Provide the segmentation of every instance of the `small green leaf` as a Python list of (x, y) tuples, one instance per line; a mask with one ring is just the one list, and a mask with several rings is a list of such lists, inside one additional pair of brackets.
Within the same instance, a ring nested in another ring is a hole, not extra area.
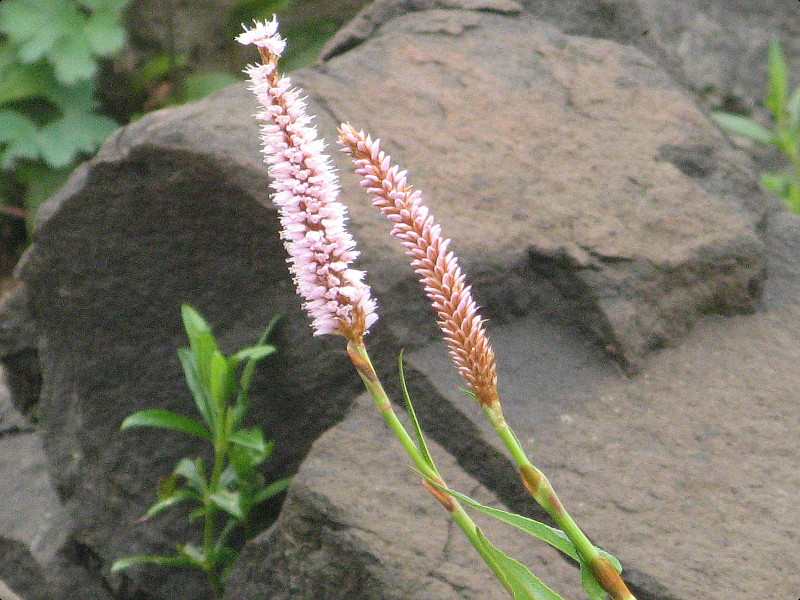
[(235, 359), (237, 363), (246, 360), (258, 361), (272, 354), (277, 350), (273, 345), (260, 345), (258, 346), (254, 346), (243, 349), (235, 353), (231, 358)]
[(419, 448), (423, 458), (428, 466), (436, 473), (436, 468), (425, 441), (423, 432), (415, 412), (408, 390), (404, 374), (403, 355), (403, 351), (401, 351), (398, 358), (399, 372), (402, 393), (405, 400), (408, 414), (412, 421), (415, 430)]
[(190, 561), (194, 565), (204, 569), (207, 565), (208, 558), (206, 554), (202, 549), (197, 547), (192, 544), (187, 543), (178, 547), (180, 554)]
[(184, 304), (182, 308), (182, 316), (186, 332), (190, 342), (190, 346), (195, 358), (201, 379), (205, 386), (210, 387), (210, 380), (209, 380), (212, 356), (219, 351), (217, 343), (206, 320), (191, 306)]
[[(242, 405), (240, 412), (243, 413), (246, 411), (246, 399), (252, 379), (256, 363), (252, 358), (248, 358), (242, 373), (239, 384), (239, 397), (236, 402)], [(280, 315), (276, 315), (269, 322), (254, 347), (264, 346), (275, 326), (280, 318)], [(241, 420), (242, 414), (239, 420)]]
[(84, 36), (72, 35), (63, 37), (47, 51), (47, 56), (53, 67), (57, 80), (65, 85), (70, 86), (84, 80), (89, 80), (94, 77), (98, 69), (98, 64), (88, 41)]
[(260, 453), (265, 453), (267, 449), (267, 444), (261, 430), (257, 428), (251, 428), (249, 429), (241, 429), (234, 433), (230, 437), (230, 441), (241, 446), (255, 450)]
[(46, 89), (57, 84), (52, 72), (43, 61), (32, 64), (23, 64), (18, 60), (14, 47), (6, 40), (0, 40), (0, 105), (11, 101), (41, 96)]
[(185, 379), (195, 401), (196, 406), (199, 412), (210, 429), (214, 430), (216, 422), (215, 413), (212, 409), (212, 403), (209, 391), (202, 379), (195, 355), (189, 348), (179, 348), (177, 352), (183, 368)]
[(18, 177), (26, 186), (24, 201), (26, 210), (28, 214), (28, 221), (32, 226), (39, 207), (44, 203), (65, 183), (72, 171), (72, 168), (55, 170), (40, 162), (32, 163), (27, 162), (16, 165), (15, 172)]
[(195, 562), (187, 558), (178, 556), (141, 555), (136, 555), (120, 559), (114, 562), (111, 567), (111, 572), (118, 572), (140, 564), (148, 564), (173, 567), (188, 566), (198, 566)]
[(157, 486), (157, 496), (159, 500), (164, 500), (173, 496), (177, 491), (177, 477), (174, 473), (164, 477), (162, 477)]
[(240, 498), (238, 493), (225, 490), (219, 490), (209, 496), (209, 499), (220, 509), (237, 519), (243, 519), (244, 515), (240, 503)]
[(428, 479), (429, 483), (453, 496), (460, 501), (484, 513), (519, 529), (547, 543), (576, 561), (580, 561), (578, 553), (574, 546), (564, 532), (533, 519), (516, 514), (486, 506), (465, 495), (443, 486), (434, 481)]
[(203, 494), (207, 486), (203, 464), (202, 460), (199, 458), (193, 461), (187, 458), (180, 460), (173, 472), (174, 474), (185, 478), (189, 487), (200, 494)]
[(60, 117), (42, 127), (38, 135), (38, 143), (42, 159), (49, 165), (56, 168), (61, 168), (70, 164), (82, 154), (89, 154), (94, 152), (100, 144), (118, 128), (118, 124), (111, 119), (82, 108), (78, 110), (69, 110)]
[(517, 561), (509, 557), (492, 545), (478, 527), (476, 531), (481, 546), (505, 577), (507, 583), (510, 588), (515, 600), (564, 600), (557, 594), (544, 584), (526, 567)]
[(123, 430), (133, 427), (152, 427), (176, 430), (205, 439), (211, 439), (211, 434), (202, 424), (195, 420), (175, 413), (165, 409), (146, 409), (129, 415), (122, 423), (121, 428)]
[(149, 508), (145, 515), (146, 520), (158, 515), (172, 507), (186, 500), (200, 500), (199, 495), (188, 490), (182, 490), (160, 500)]
[(752, 140), (765, 144), (773, 144), (776, 140), (776, 135), (770, 130), (747, 118), (722, 112), (712, 112), (713, 117), (724, 129), (733, 134), (745, 137)]
[(267, 500), (284, 491), (288, 487), (291, 482), (291, 477), (286, 477), (277, 480), (269, 484), (253, 496), (252, 503), (254, 505), (260, 504), (262, 502)]
[(93, 53), (100, 56), (109, 56), (124, 46), (126, 36), (125, 29), (119, 23), (122, 13), (121, 9), (117, 11), (109, 10), (94, 10), (83, 27), (83, 33)]
[(215, 350), (210, 357), (209, 366), (209, 389), (213, 400), (220, 414), (233, 395), (235, 388), (234, 374), (229, 363), (219, 350)]
[(35, 159), (39, 157), (40, 152), (38, 140), (38, 129), (35, 123), (20, 113), (10, 110), (0, 110), (0, 147), (4, 147), (0, 155), (0, 167), (10, 170), (18, 159)]
[(779, 43), (776, 39), (771, 39), (768, 54), (768, 91), (765, 104), (772, 114), (779, 126), (782, 124), (784, 111), (786, 110), (788, 91), (788, 78), (787, 67), (783, 52)]

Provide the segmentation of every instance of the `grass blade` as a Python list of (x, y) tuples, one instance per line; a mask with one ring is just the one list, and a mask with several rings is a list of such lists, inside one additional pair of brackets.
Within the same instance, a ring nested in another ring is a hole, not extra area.
[(407, 386), (404, 374), (403, 361), (403, 351), (401, 351), (398, 359), (399, 367), (399, 373), (402, 392), (406, 405), (408, 414), (412, 421), (415, 430), (419, 448), (425, 462), (436, 472), (436, 468), (432, 458), (425, 442), (423, 433), (408, 392)]
[(153, 427), (180, 431), (198, 437), (205, 439), (211, 439), (211, 434), (202, 424), (195, 420), (178, 414), (165, 409), (145, 409), (147, 410), (138, 411), (125, 418), (120, 427), (123, 430), (134, 427)]

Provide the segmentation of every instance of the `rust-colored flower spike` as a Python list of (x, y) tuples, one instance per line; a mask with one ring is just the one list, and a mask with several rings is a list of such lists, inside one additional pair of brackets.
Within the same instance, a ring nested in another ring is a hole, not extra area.
[(422, 201), (421, 191), (413, 191), (407, 183), (406, 172), (391, 164), (391, 158), (380, 150), (380, 140), (375, 140), (347, 124), (342, 124), (338, 133), (343, 151), (351, 155), (356, 165), (356, 173), (363, 176), (361, 184), (375, 197), (373, 203), (394, 224), (392, 235), (400, 239), (408, 255), (413, 258), (412, 263), (439, 318), (438, 322), (454, 362), (479, 402), (485, 407), (494, 406), (499, 402), (495, 358), (475, 302), (454, 253), (448, 250), (450, 240), (442, 237), (440, 228)]

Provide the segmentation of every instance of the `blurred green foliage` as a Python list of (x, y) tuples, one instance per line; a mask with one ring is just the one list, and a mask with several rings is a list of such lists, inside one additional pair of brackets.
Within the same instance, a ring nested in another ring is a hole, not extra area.
[[(2, 0), (0, 7), (0, 213), (17, 217), (25, 215), (30, 225), (39, 206), (60, 187), (77, 164), (93, 155), (101, 143), (119, 126), (158, 108), (197, 100), (243, 79), (238, 71), (202, 70), (192, 64), (188, 55), (171, 51), (151, 56), (131, 66), (125, 76), (110, 83), (106, 77), (110, 63), (126, 46), (126, 33), (123, 23), (123, 13), (130, 0)], [(288, 20), (281, 30), (289, 42), (282, 64), (283, 70), (290, 71), (313, 63), (325, 43), (341, 23), (312, 12), (310, 17)], [(231, 39), (241, 31), (241, 24), (291, 12), (293, 7), (308, 8), (289, 0), (242, 0), (230, 10), (226, 24)], [(115, 115), (103, 114), (100, 100), (109, 85), (113, 86), (114, 101), (104, 105)]]
[(24, 207), (29, 215), (61, 184), (79, 159), (95, 151), (99, 144), (117, 127), (117, 123), (97, 112), (98, 104), (94, 97), (99, 60), (119, 50), (125, 42), (125, 32), (120, 22), (121, 13), (127, 0), (6, 0), (0, 6), (0, 204), (9, 204), (9, 194), (22, 193)]
[(790, 93), (788, 82), (788, 69), (782, 48), (776, 40), (772, 40), (768, 54), (766, 107), (772, 117), (772, 127), (766, 127), (751, 119), (737, 115), (724, 112), (714, 112), (713, 116), (721, 126), (732, 134), (747, 138), (757, 143), (774, 146), (789, 160), (790, 168), (783, 172), (775, 173), (763, 173), (760, 180), (763, 187), (784, 199), (791, 210), (800, 215), (800, 86)]

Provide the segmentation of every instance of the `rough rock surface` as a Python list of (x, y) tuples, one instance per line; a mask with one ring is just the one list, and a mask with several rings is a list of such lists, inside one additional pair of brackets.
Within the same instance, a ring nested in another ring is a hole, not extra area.
[[(634, 368), (648, 351), (675, 342), (700, 313), (753, 311), (763, 278), (762, 248), (756, 230), (764, 210), (753, 201), (761, 195), (713, 126), (655, 64), (636, 51), (609, 42), (564, 36), (526, 16), (512, 18), (475, 12), (435, 10), (398, 17), (356, 50), (330, 61), (323, 72), (309, 72), (306, 85), (325, 98), (325, 108), (337, 121), (350, 119), (381, 137), (398, 162), (411, 171), (411, 182), (423, 189), (439, 221), (459, 233), (455, 248), (472, 271), (477, 292), (490, 312), (498, 308), (519, 315), (542, 303), (588, 328), (626, 365)], [(562, 305), (556, 309), (536, 286), (554, 286)], [(350, 204), (355, 223), (368, 219), (355, 198)], [(372, 246), (372, 230), (364, 228), (360, 237)]]
[(43, 562), (50, 558), (53, 550), (47, 543), (48, 524), (59, 510), (58, 500), (51, 484), (40, 437), (31, 421), (12, 407), (10, 391), (3, 380), (4, 373), (0, 372), (0, 508), (0, 536), (18, 541), (32, 551), (38, 560)]
[[(243, 598), (357, 600), (411, 600), (504, 599), (509, 597), (444, 509), (421, 486), (420, 478), (410, 468), (402, 447), (378, 413), (370, 396), (361, 397), (348, 417), (321, 437), (313, 446), (291, 486), (279, 520), (271, 529), (247, 544), (228, 583), (225, 597), (231, 600)], [(478, 514), (475, 518), (489, 540), (510, 555), (530, 566), (545, 583), (566, 597), (581, 597), (577, 572), (550, 550), (511, 528)], [(431, 442), (430, 449), (440, 471), (445, 475), (449, 485), (484, 503), (500, 507), (484, 487), (465, 474), (437, 444)]]
[(781, 41), (787, 56), (790, 73), (800, 73), (800, 5), (780, 0), (739, 0), (735, 2), (724, 0), (690, 0), (678, 2), (655, 0), (523, 0), (518, 3), (507, 0), (379, 0), (369, 5), (331, 39), (323, 52), (324, 59), (348, 50), (367, 39), (384, 23), (407, 12), (460, 7), (509, 14), (524, 12), (553, 24), (566, 33), (609, 39), (638, 48), (670, 70), (673, 75), (714, 106), (726, 105), (739, 110), (751, 111), (762, 104), (765, 93), (767, 48), (771, 38)]
[(49, 594), (45, 579), (39, 565), (29, 551), (25, 543), (18, 540), (0, 536), (0, 599), (5, 600), (52, 600), (53, 597)]
[[(329, 138), (340, 119), (369, 128), (410, 172), (459, 252), (509, 363), (501, 364), (510, 408), (525, 439), (535, 434), (549, 451), (542, 459), (593, 535), (624, 559), (643, 600), (669, 598), (673, 590), (712, 597), (725, 578), (692, 552), (717, 538), (698, 525), (726, 531), (726, 557), (741, 556), (746, 538), (726, 529), (725, 513), (706, 510), (719, 496), (720, 510), (732, 507), (727, 468), (738, 458), (772, 454), (786, 473), (797, 460), (788, 447), (734, 445), (749, 431), (766, 431), (765, 421), (750, 421), (745, 408), (730, 412), (720, 444), (731, 456), (709, 455), (708, 488), (688, 477), (664, 485), (664, 470), (688, 471), (692, 444), (675, 439), (724, 410), (709, 392), (719, 371), (733, 377), (728, 365), (709, 362), (705, 381), (690, 369), (747, 322), (767, 355), (793, 346), (790, 308), (735, 319), (705, 318), (704, 313), (755, 310), (765, 272), (764, 223), (771, 247), (791, 257), (797, 228), (759, 193), (745, 156), (731, 149), (703, 115), (652, 61), (637, 51), (608, 41), (566, 36), (530, 17), (480, 11), (436, 10), (402, 16), (376, 32), (372, 40), (294, 79), (307, 90), (320, 129)], [(174, 351), (183, 342), (178, 305), (189, 301), (209, 317), (228, 352), (251, 342), (273, 314), (284, 313), (276, 340), (282, 353), (262, 369), (253, 389), (252, 418), (278, 444), (267, 478), (295, 471), (318, 435), (343, 417), (360, 384), (346, 361), (340, 339), (313, 340), (285, 270), (252, 117), (255, 102), (241, 85), (199, 103), (151, 115), (117, 133), (40, 213), (36, 241), (20, 270), (36, 320), (43, 382), (39, 412), (50, 469), (65, 510), (64, 545), (51, 566), (62, 575), (61, 597), (201, 598), (208, 592), (193, 574), (147, 570), (111, 577), (110, 561), (138, 551), (164, 551), (188, 535), (179, 519), (167, 519), (143, 526), (133, 524), (152, 501), (155, 483), (182, 456), (199, 452), (182, 437), (147, 431), (119, 434), (117, 425), (133, 410), (155, 406), (191, 411)], [(448, 400), (450, 385), (429, 369), (427, 347), (437, 332), (409, 267), (350, 175), (344, 176), (343, 198), (351, 208), (351, 227), (380, 305), (382, 319), (374, 330), (376, 363), (388, 373), (401, 345), (409, 348), (416, 369), (411, 382), (431, 434), (473, 475), (511, 507), (523, 506), (507, 462), (470, 418), (470, 405)], [(635, 498), (656, 498), (639, 529), (628, 524), (625, 488), (608, 490), (610, 477), (634, 480)], [(772, 263), (765, 304), (797, 288), (795, 262)], [(743, 489), (754, 510), (784, 527), (793, 525), (786, 505)], [(665, 508), (695, 503), (683, 530), (662, 533), (675, 515)], [(644, 370), (629, 383), (597, 345), (598, 340), (624, 363)], [(698, 339), (685, 370), (681, 346), (646, 360), (648, 350)], [(597, 400), (607, 395), (624, 409), (630, 435)], [(749, 406), (759, 380), (721, 392)], [(567, 440), (587, 451), (588, 468), (567, 464)], [(783, 347), (757, 328), (773, 318), (786, 337)], [(764, 575), (747, 579), (773, 589), (782, 584), (763, 559)], [(788, 402), (785, 393), (756, 415), (781, 414)], [(659, 369), (688, 385), (671, 405), (675, 385)], [(566, 424), (543, 435), (537, 421), (562, 421)], [(659, 382), (650, 395), (635, 387), (650, 381)], [(96, 590), (80, 596), (81, 576)], [(581, 435), (591, 426), (603, 434), (595, 439)], [(637, 451), (619, 453), (629, 436)], [(639, 552), (635, 538), (660, 556)], [(687, 402), (696, 384), (700, 404)], [(780, 484), (792, 492), (794, 483), (786, 475)], [(690, 575), (676, 577), (675, 563)], [(336, 165), (349, 171), (345, 156)]]

